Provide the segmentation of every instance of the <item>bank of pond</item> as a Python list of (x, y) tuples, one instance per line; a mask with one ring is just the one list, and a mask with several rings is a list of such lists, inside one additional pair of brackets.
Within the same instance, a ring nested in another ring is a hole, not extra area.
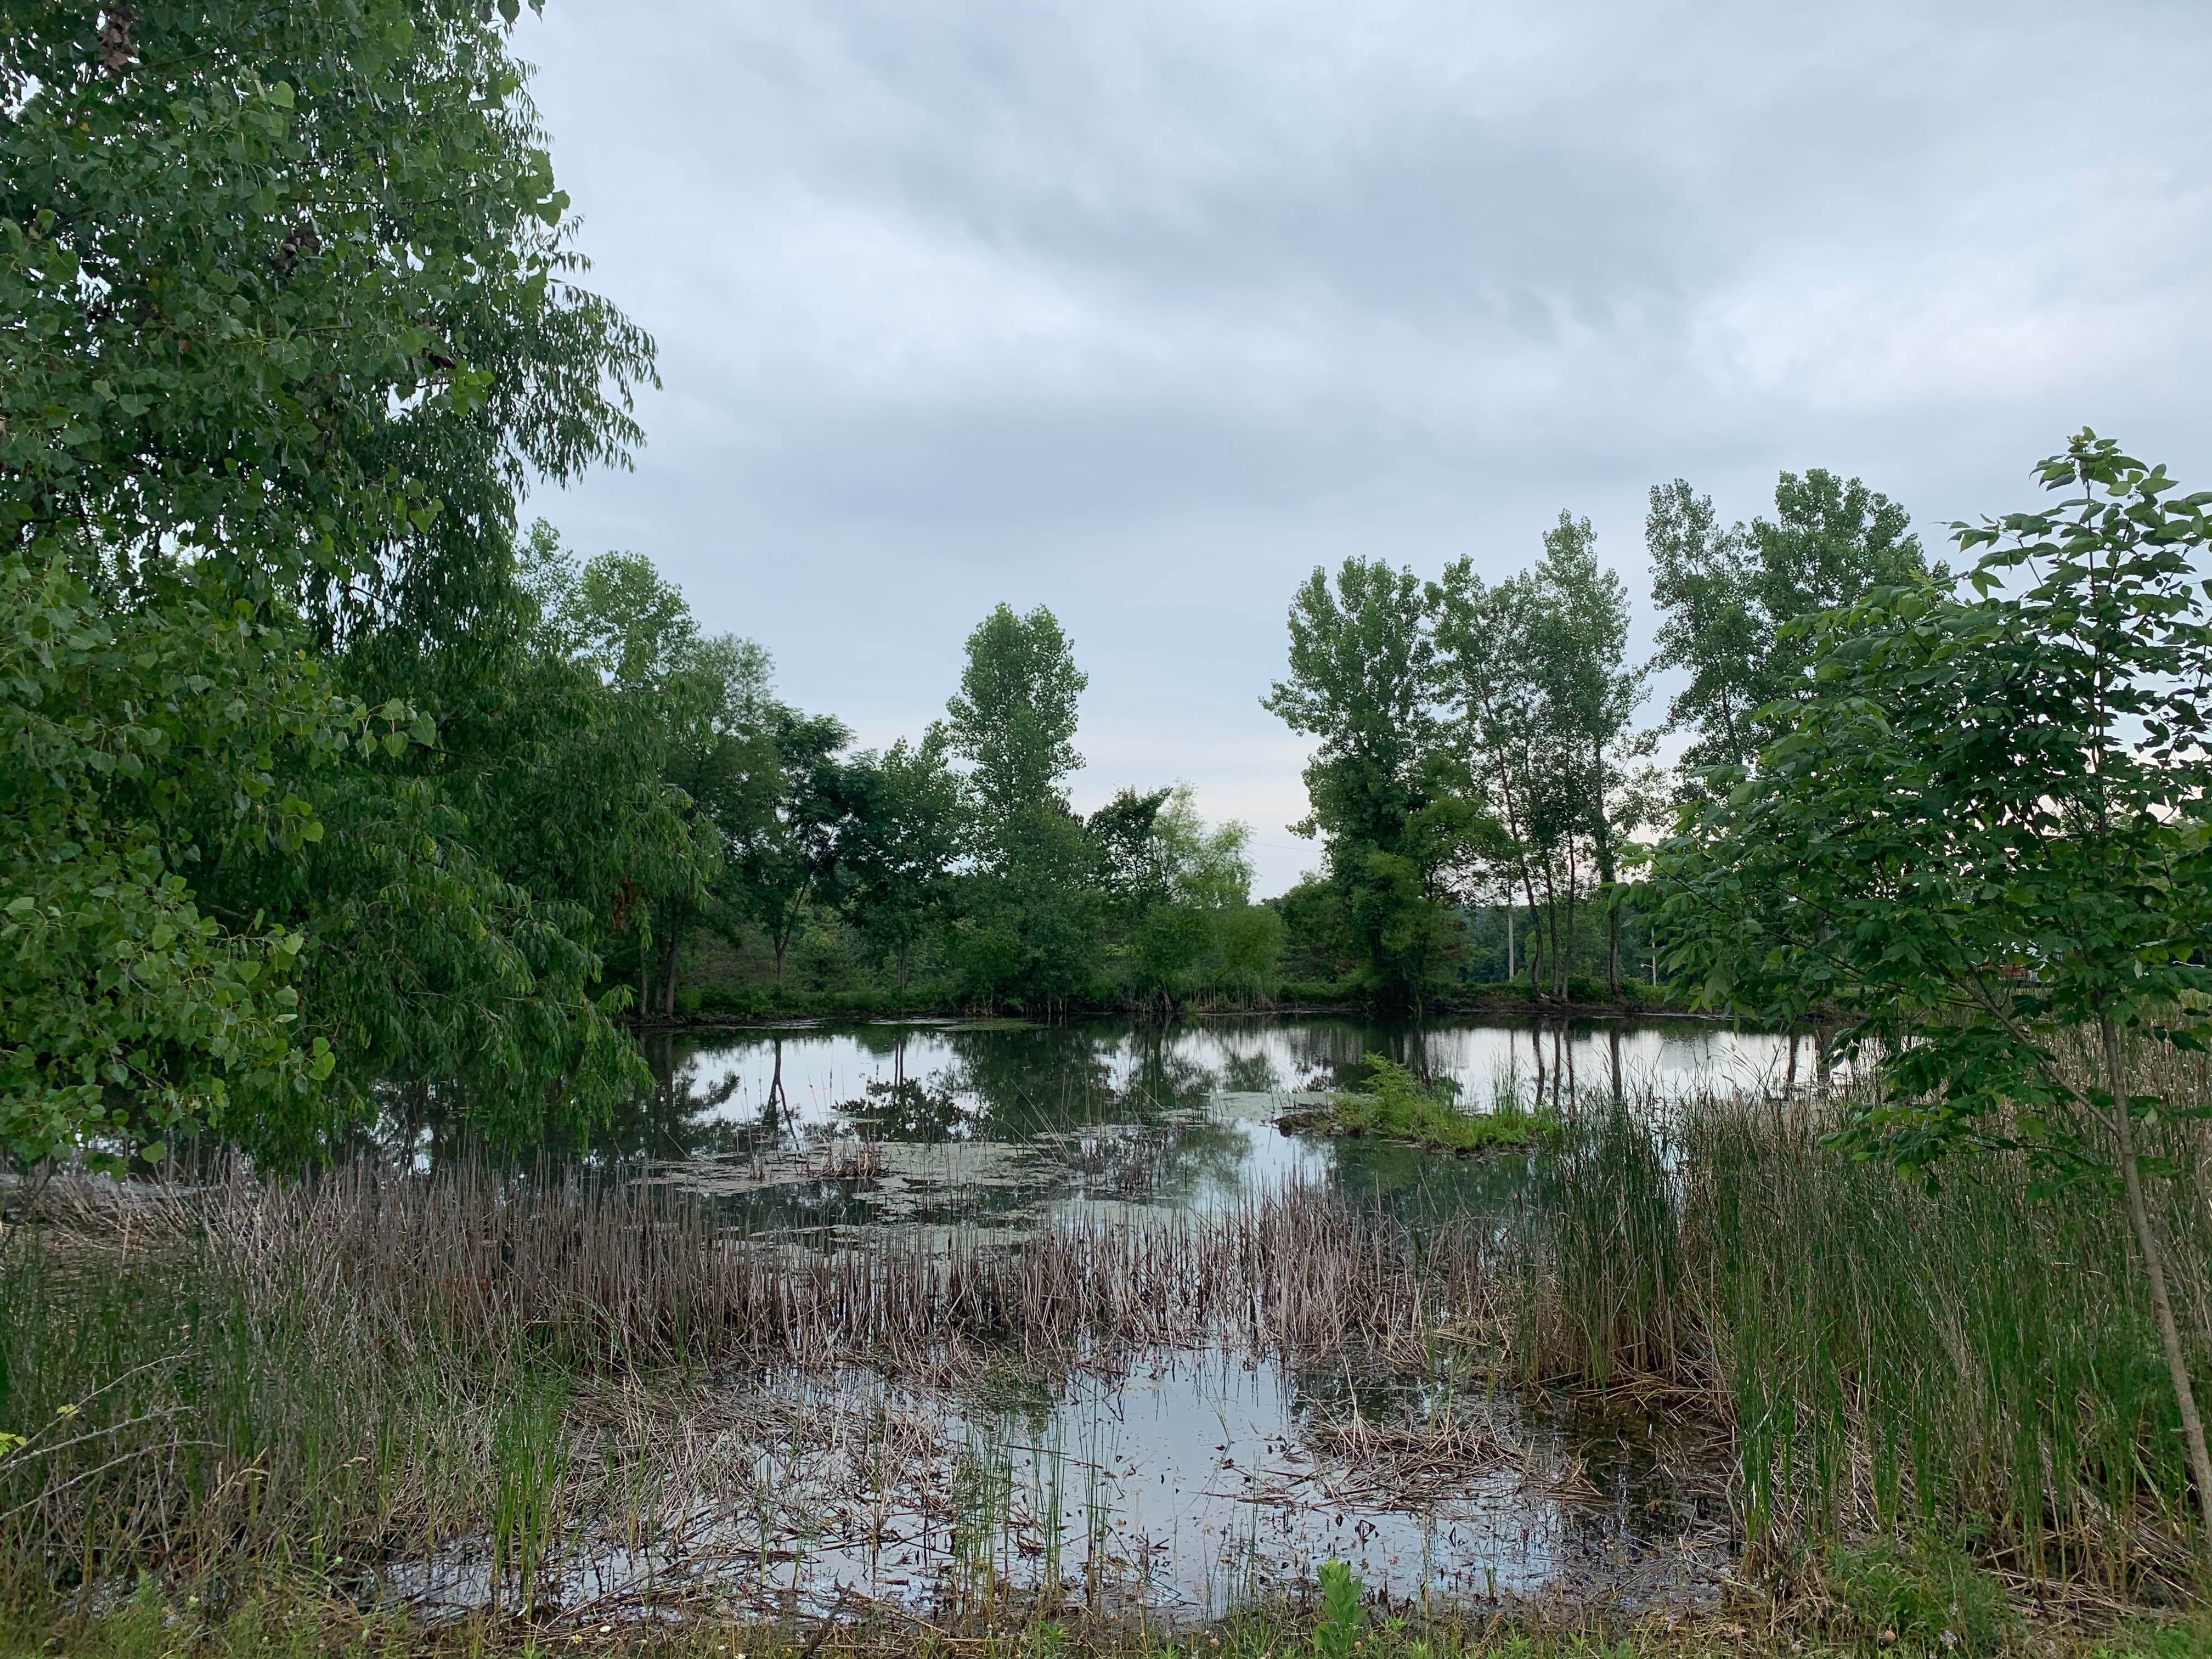
[[(93, 1632), (135, 1605), (240, 1608), (289, 1587), (413, 1631), (508, 1628), (559, 1637), (749, 1626), (762, 1646), (1013, 1629), (1166, 1644), (1327, 1621), (1326, 1569), (1380, 1652), (1431, 1625), (1474, 1652), (1498, 1619), (1643, 1632), (1758, 1628), (1802, 1643), (1992, 1654), (2128, 1618), (2183, 1618), (2202, 1581), (2176, 1412), (2112, 1205), (1996, 1157), (1916, 1184), (1822, 1144), (1850, 1079), (1813, 1064), (1809, 1041), (1690, 1022), (1434, 1020), (1413, 1027), (1342, 1018), (1042, 1024), (964, 1019), (647, 1036), (659, 1088), (590, 1144), (501, 1156), (397, 1122), (356, 1160), (308, 1177), (261, 1175), (218, 1158), (169, 1182), (51, 1184), (0, 1262), (0, 1601), (55, 1628)], [(2212, 1358), (2212, 1215), (2200, 1196), (2201, 1124), (2154, 1127), (2180, 1178), (2158, 1188), (2196, 1364)]]

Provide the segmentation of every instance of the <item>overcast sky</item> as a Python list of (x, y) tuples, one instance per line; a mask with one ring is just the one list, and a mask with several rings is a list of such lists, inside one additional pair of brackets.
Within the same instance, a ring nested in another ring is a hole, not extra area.
[(1261, 892), (1279, 891), (1316, 857), (1284, 826), (1303, 814), (1302, 746), (1257, 706), (1282, 665), (1288, 595), (1315, 563), (1377, 555), (1429, 574), (1462, 552), (1498, 574), (1528, 562), (1563, 507), (1591, 516), (1651, 635), (1641, 520), (1650, 484), (1686, 476), (1735, 518), (1768, 507), (1777, 471), (1826, 465), (1900, 499), (1930, 540), (1952, 520), (2028, 504), (2027, 467), (2085, 422), (2212, 486), (2212, 3), (1449, 3), (1444, 0), (1017, 0), (683, 3), (554, 0), (518, 34), (599, 287), (656, 336), (665, 389), (644, 398), (638, 467), (534, 501), (580, 552), (641, 551), (682, 586), (704, 623), (768, 645), (788, 698), (844, 717), (869, 745), (919, 732), (956, 686), (964, 635), (998, 601), (1054, 610), (1087, 672), (1078, 805), (1126, 786), (1189, 781), (1206, 815), (1251, 823)]

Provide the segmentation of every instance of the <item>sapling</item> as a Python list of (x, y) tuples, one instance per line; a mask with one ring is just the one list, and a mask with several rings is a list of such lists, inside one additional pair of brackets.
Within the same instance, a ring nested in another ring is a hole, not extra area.
[(1656, 859), (1674, 980), (1701, 1002), (1781, 1020), (1842, 1014), (1842, 1048), (1869, 1064), (1875, 1086), (1852, 1092), (1838, 1144), (1931, 1180), (1943, 1158), (1971, 1152), (2024, 1155), (2045, 1184), (2100, 1182), (2124, 1210), (2173, 1389), (2187, 1467), (2203, 1515), (2202, 1547), (2212, 1552), (2212, 1468), (2145, 1182), (2179, 1172), (2143, 1148), (2143, 1129), (2203, 1108), (2130, 1088), (2131, 1053), (2207, 1046), (2212, 975), (2199, 959), (2212, 929), (2212, 586), (2197, 575), (2212, 493), (2180, 495), (2173, 481), (2087, 430), (2038, 470), (2046, 489), (2070, 492), (2050, 510), (1954, 527), (1960, 546), (1982, 556), (1961, 580), (1886, 587), (1803, 624), (1809, 671), (1785, 708), (1790, 724), (1752, 767), (1717, 767)]

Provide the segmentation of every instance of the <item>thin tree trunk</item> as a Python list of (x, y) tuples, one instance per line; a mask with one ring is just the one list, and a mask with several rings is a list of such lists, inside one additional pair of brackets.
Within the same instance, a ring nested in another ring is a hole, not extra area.
[(1508, 980), (1509, 983), (1516, 976), (1516, 970), (1514, 908), (1510, 902), (1504, 907), (1506, 927), (1508, 938)]
[[(1606, 908), (1607, 954), (1607, 979), (1609, 1000), (1618, 1005), (1621, 999), (1620, 963), (1620, 919), (1616, 866), (1601, 787), (1595, 825), (1595, 850), (1599, 882)], [(1599, 777), (1604, 776), (1601, 757)]]
[(2177, 1396), (2192, 1479), (2197, 1489), (2202, 1527), (2200, 1550), (2212, 1564), (2212, 1465), (2165, 1275), (2162, 1253), (2145, 1203), (2127, 1100), (2118, 1032), (2109, 1015), (2100, 1021), (2108, 1090), (2112, 1098), (2113, 1123), (2121, 1160), (2127, 1206), (2148, 1283), (2155, 1320)]
[(661, 989), (664, 1017), (673, 1018), (677, 1012), (677, 997), (682, 928), (672, 915), (664, 956)]

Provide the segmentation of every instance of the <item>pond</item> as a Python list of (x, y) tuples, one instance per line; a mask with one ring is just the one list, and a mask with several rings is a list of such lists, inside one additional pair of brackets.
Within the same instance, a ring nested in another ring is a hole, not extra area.
[[(1340, 1559), (1393, 1604), (1467, 1606), (1525, 1597), (1635, 1607), (1711, 1597), (1735, 1556), (1719, 1425), (1503, 1385), (1455, 1348), (1413, 1352), (1215, 1340), (1040, 1364), (966, 1357), (935, 1369), (857, 1353), (832, 1364), (725, 1375), (663, 1435), (714, 1474), (647, 1528), (569, 1551), (557, 1600), (591, 1607), (682, 1598), (786, 1615), (888, 1605), (922, 1617), (1006, 1597), (1189, 1623), (1310, 1582), (1320, 1562)], [(1650, 1115), (1697, 1093), (1767, 1089), (1812, 1063), (1784, 1038), (1694, 1023), (1461, 1021), (1393, 1028), (1345, 1019), (1230, 1018), (1155, 1024), (931, 1021), (664, 1034), (651, 1040), (660, 1087), (620, 1135), (642, 1177), (702, 1196), (744, 1248), (817, 1273), (891, 1242), (963, 1261), (1072, 1229), (1239, 1228), (1270, 1204), (1315, 1194), (1423, 1229), (1543, 1202), (1543, 1161), (1523, 1152), (1466, 1160), (1373, 1142), (1291, 1133), (1275, 1121), (1296, 1102), (1355, 1079), (1371, 1053), (1451, 1083), (1476, 1109), (1509, 1098), (1589, 1112), (1615, 1100)], [(429, 1606), (483, 1599), (489, 1566), (462, 1553), (437, 1564), (413, 1594)]]
[(1398, 1146), (1285, 1134), (1274, 1123), (1295, 1099), (1357, 1080), (1371, 1053), (1456, 1085), (1462, 1103), (1478, 1110), (1508, 1097), (1527, 1103), (1619, 1099), (1650, 1110), (1701, 1091), (1759, 1091), (1811, 1071), (1812, 1041), (1700, 1022), (1463, 1020), (1397, 1026), (1340, 1018), (1215, 1018), (1158, 1024), (945, 1020), (652, 1035), (647, 1050), (661, 1086), (623, 1134), (626, 1151), (650, 1160), (663, 1177), (714, 1195), (755, 1231), (908, 1223), (1020, 1229), (1043, 1217), (1133, 1205), (1168, 1211), (1210, 1210), (1297, 1182), (1382, 1196), (1494, 1191), (1491, 1168), (1468, 1169)]

